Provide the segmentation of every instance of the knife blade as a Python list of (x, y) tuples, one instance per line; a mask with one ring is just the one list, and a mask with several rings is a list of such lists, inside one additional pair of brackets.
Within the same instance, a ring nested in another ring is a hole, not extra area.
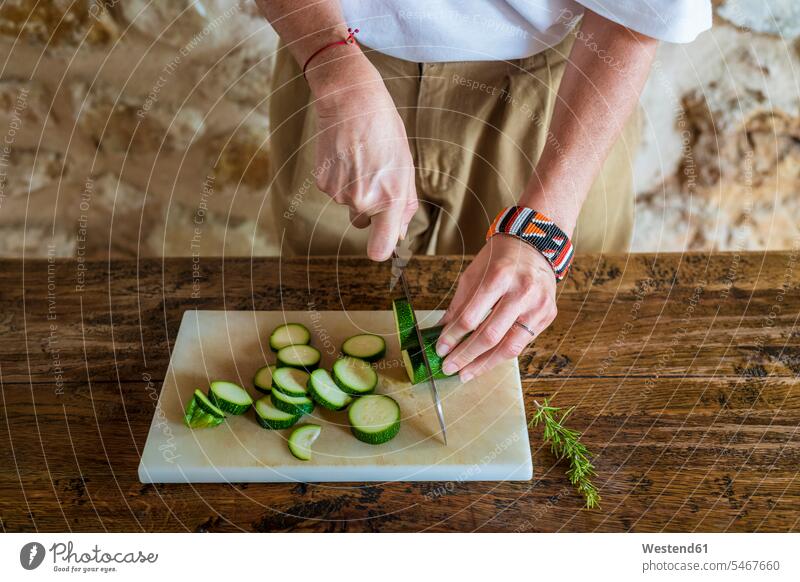
[[(441, 430), (444, 443), (447, 446), (447, 438), (446, 425), (441, 401), (427, 354), (423, 347), (424, 346), (423, 339), (419, 326), (415, 322), (414, 327), (420, 349), (427, 374), (427, 378), (432, 396), (436, 413)], [(411, 300), (409, 286), (405, 274), (405, 267), (409, 259), (407, 259), (403, 263), (398, 254), (396, 249), (393, 253), (393, 280), (397, 270), (397, 278), (401, 284), (403, 293), (408, 304), (414, 313), (413, 304)]]

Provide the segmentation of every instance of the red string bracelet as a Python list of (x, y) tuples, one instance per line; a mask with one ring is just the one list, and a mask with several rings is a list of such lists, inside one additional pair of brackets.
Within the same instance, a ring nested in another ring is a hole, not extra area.
[(310, 56), (308, 58), (303, 66), (303, 77), (306, 78), (306, 71), (309, 64), (314, 58), (322, 52), (332, 47), (339, 45), (358, 44), (355, 38), (355, 34), (359, 33), (359, 29), (347, 28), (348, 36), (343, 40), (336, 41), (328, 44), (318, 49)]

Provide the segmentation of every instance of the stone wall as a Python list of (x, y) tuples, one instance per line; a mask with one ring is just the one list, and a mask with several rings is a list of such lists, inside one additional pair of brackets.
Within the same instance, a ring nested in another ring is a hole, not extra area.
[(732, 250), (793, 248), (800, 245), (800, 4), (795, 0), (774, 0), (755, 2), (744, 0), (716, 0), (714, 28), (689, 45), (662, 45), (642, 100), (647, 119), (643, 146), (636, 161), (637, 205), (634, 250), (680, 251), (685, 249)]
[(268, 135), (267, 98), (276, 37), (251, 0), (172, 0), (163, 3), (146, 0), (48, 0), (6, 0), (0, 4), (0, 53), (9, 55), (0, 76), (0, 144), (9, 146), (0, 159), (0, 254), (8, 256), (64, 255), (98, 256), (173, 255), (265, 254), (273, 252), (272, 235), (263, 223), (263, 210), (269, 166), (265, 143)]
[[(275, 254), (277, 246), (264, 209), (269, 178), (267, 98), (275, 36), (250, 0), (49, 0), (6, 0), (0, 4), (0, 54), (7, 55), (0, 73), (0, 256), (116, 256)], [(755, 2), (715, 1), (716, 27), (690, 46), (664, 45), (642, 100), (647, 130), (636, 166), (638, 199), (635, 250), (787, 248), (798, 238), (800, 169), (800, 9), (794, 0)]]

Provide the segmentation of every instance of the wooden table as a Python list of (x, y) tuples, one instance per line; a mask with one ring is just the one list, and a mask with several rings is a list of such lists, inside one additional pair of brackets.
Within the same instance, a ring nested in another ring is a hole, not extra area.
[[(536, 429), (530, 430), (536, 477), (528, 483), (391, 483), (383, 485), (295, 485), (267, 484), (141, 485), (137, 478), (137, 466), (183, 310), (194, 308), (249, 310), (306, 309), (386, 309), (389, 268), (356, 258), (298, 260), (209, 258), (98, 262), (0, 261), (0, 378), (2, 382), (2, 417), (0, 421), (0, 526), (6, 531), (629, 531), (787, 531), (800, 529), (800, 251), (784, 253), (599, 256), (580, 256), (569, 280), (559, 288), (559, 317), (520, 359), (529, 417), (537, 400), (552, 396), (555, 404), (576, 407), (570, 422), (595, 454), (602, 509), (585, 511)], [(415, 258), (407, 272), (420, 309), (444, 306), (463, 263), (459, 258)]]

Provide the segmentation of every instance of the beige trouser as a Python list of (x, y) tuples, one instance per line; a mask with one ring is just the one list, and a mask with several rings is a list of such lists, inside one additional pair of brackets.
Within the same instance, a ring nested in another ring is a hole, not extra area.
[[(512, 61), (412, 63), (363, 48), (382, 76), (404, 122), (416, 168), (416, 185), (421, 207), (409, 226), (408, 235), (412, 251), (440, 254), (474, 254), (482, 247), (488, 225), (502, 208), (514, 204), (530, 178), (546, 141), (554, 137), (547, 131), (572, 38), (568, 38), (559, 45), (532, 57)], [(348, 210), (314, 187), (315, 154), (313, 137), (316, 126), (312, 97), (298, 65), (283, 46), (277, 56), (270, 107), (273, 180), (269, 195), (282, 252), (289, 255), (365, 254), (368, 231), (351, 227)], [(633, 227), (632, 161), (639, 135), (638, 115), (634, 115), (609, 155), (582, 208), (574, 238), (578, 252), (627, 252)]]

